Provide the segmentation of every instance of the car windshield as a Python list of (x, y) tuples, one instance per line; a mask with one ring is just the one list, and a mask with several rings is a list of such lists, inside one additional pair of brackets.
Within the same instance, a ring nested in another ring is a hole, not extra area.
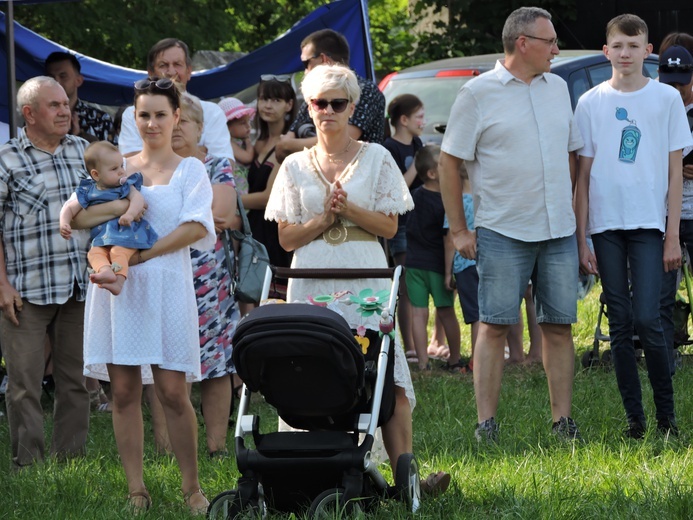
[(424, 143), (432, 141), (440, 142), (446, 126), (450, 112), (450, 101), (454, 100), (461, 86), (474, 76), (455, 76), (449, 77), (399, 78), (394, 78), (389, 82), (384, 90), (387, 104), (398, 95), (409, 93), (414, 94), (423, 101), (425, 113), (425, 125), (422, 137)]

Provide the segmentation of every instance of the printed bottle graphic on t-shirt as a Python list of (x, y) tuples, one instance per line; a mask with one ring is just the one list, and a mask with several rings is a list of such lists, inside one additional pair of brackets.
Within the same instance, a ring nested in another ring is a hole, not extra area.
[(621, 138), (619, 152), (619, 160), (628, 163), (634, 163), (636, 158), (637, 152), (641, 137), (641, 132), (637, 126), (635, 120), (628, 119), (628, 113), (625, 108), (617, 107), (615, 115), (618, 121), (626, 121), (631, 124), (623, 128)]

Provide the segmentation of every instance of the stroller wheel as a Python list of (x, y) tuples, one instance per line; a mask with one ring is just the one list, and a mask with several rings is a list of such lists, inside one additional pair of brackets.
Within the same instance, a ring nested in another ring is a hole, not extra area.
[(591, 349), (586, 351), (583, 355), (581, 360), (583, 368), (590, 369), (597, 365), (599, 361), (599, 354)]
[(602, 355), (601, 360), (601, 364), (605, 367), (611, 367), (612, 363), (612, 355), (611, 350), (605, 350)]
[(404, 453), (399, 456), (397, 463), (395, 479), (395, 487), (398, 499), (405, 503), (408, 511), (415, 512), (419, 509), (421, 494), (418, 464), (413, 454), (409, 453)]
[(359, 503), (355, 501), (351, 501), (345, 504), (343, 499), (344, 491), (343, 487), (334, 489), (329, 489), (323, 492), (315, 498), (311, 504), (308, 517), (317, 520), (323, 520), (346, 517), (358, 518), (363, 516), (362, 508)]
[(230, 490), (219, 494), (212, 500), (208, 508), (207, 514), (207, 518), (214, 520), (232, 520), (251, 519), (266, 518), (266, 510), (264, 506), (264, 500), (257, 503), (253, 499), (252, 503), (246, 504), (241, 504), (236, 490)]

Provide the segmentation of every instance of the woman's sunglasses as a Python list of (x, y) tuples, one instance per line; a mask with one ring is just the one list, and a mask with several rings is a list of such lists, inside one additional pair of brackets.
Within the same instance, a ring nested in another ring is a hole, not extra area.
[(330, 100), (319, 98), (317, 99), (311, 99), (310, 103), (314, 109), (322, 111), (326, 110), (330, 105), (335, 113), (341, 113), (345, 111), (349, 103), (349, 99), (339, 98)]
[(163, 90), (167, 90), (173, 87), (174, 83), (171, 79), (167, 78), (160, 78), (155, 80), (147, 78), (134, 82), (134, 88), (137, 90), (147, 90), (153, 85), (157, 88)]
[(266, 74), (261, 76), (260, 78), (262, 82), (271, 81), (276, 81), (284, 83), (291, 83), (291, 75), (276, 75)]

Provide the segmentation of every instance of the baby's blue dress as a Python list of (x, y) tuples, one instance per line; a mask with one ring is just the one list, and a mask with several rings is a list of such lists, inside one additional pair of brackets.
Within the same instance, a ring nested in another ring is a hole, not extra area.
[[(146, 220), (135, 221), (129, 226), (120, 226), (117, 217), (92, 228), (91, 232), (92, 246), (102, 247), (107, 246), (120, 246), (135, 249), (149, 249), (158, 240), (158, 235)], [(121, 187), (104, 190), (97, 189), (94, 179), (83, 179), (76, 192), (78, 201), (84, 209), (92, 205), (123, 199), (129, 195), (130, 189), (141, 190), (143, 179), (142, 174), (138, 172), (129, 176)]]

